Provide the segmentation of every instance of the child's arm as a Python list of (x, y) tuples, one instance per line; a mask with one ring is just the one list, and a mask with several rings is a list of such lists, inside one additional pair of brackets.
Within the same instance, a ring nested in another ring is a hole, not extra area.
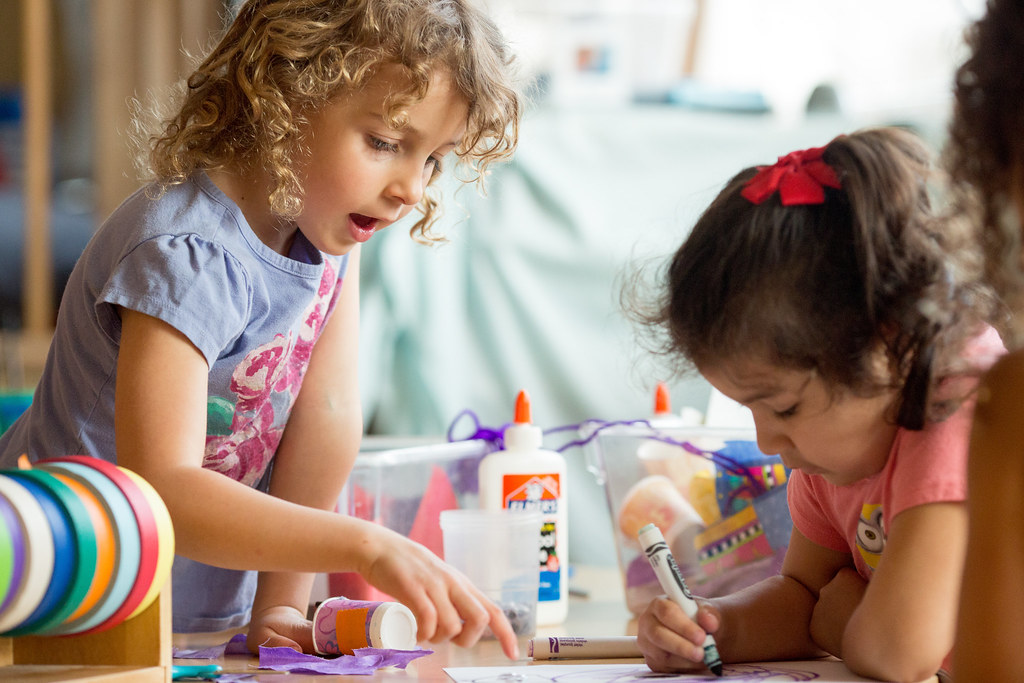
[[(443, 638), (456, 622), (459, 644), (473, 640), (489, 622), (508, 655), (515, 651), (515, 636), (499, 608), (488, 601), (460, 575), (425, 548), (381, 526), (329, 512), (295, 504), (252, 489), (221, 474), (202, 467), (205, 438), (208, 369), (204, 357), (185, 336), (161, 320), (123, 308), (116, 394), (116, 441), (119, 464), (139, 473), (158, 490), (169, 510), (175, 527), (177, 552), (198, 561), (227, 568), (282, 572), (324, 572), (357, 571), (379, 588), (407, 604), (417, 617), (422, 638)], [(296, 588), (288, 599), (309, 591), (307, 585)]]
[(786, 554), (781, 575), (767, 579), (734, 594), (701, 602), (698, 618), (699, 627), (686, 617), (682, 610), (666, 599), (654, 600), (638, 621), (638, 643), (648, 665), (655, 671), (697, 670), (702, 668), (702, 651), (699, 646), (703, 641), (705, 629), (714, 633), (722, 661), (731, 662), (796, 659), (820, 656), (824, 652), (810, 639), (809, 626), (818, 590), (830, 580), (840, 568), (849, 564), (849, 555), (832, 551), (812, 543), (794, 529)]
[[(902, 512), (892, 520), (883, 554), (870, 582), (866, 585), (844, 573), (837, 575), (834, 584), (823, 590), (814, 615), (813, 630), (818, 642), (843, 659), (851, 670), (860, 675), (895, 681), (918, 681), (934, 675), (952, 648), (966, 537), (966, 506), (961, 503), (932, 503), (911, 508)], [(837, 639), (840, 643), (840, 652), (832, 651)]]
[(957, 681), (969, 682), (1015, 680), (1024, 670), (1024, 591), (1020, 590), (1024, 571), (1024, 421), (1021, 416), (1024, 399), (1024, 353), (1016, 352), (1004, 357), (988, 372), (979, 389), (968, 464), (970, 525), (955, 651), (955, 667)]
[[(270, 488), (271, 495), (312, 507), (333, 510), (354, 462), (362, 432), (361, 405), (358, 389), (358, 254), (357, 250), (352, 253), (341, 297), (334, 313), (316, 344), (301, 390), (276, 456)], [(259, 645), (296, 647), (311, 651), (311, 632), (306, 616), (312, 574), (262, 572), (253, 608), (253, 620), (249, 633), (249, 647), (254, 651)], [(465, 624), (457, 612), (435, 603), (418, 612), (421, 639), (436, 642), (451, 638), (459, 645), (471, 645), (478, 639), (490, 616), (482, 612)], [(438, 614), (422, 615), (431, 608)]]

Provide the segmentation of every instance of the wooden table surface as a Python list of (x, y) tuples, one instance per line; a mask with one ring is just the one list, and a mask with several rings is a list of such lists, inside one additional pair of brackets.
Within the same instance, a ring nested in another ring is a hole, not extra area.
[[(383, 681), (407, 681), (414, 679), (435, 683), (453, 683), (443, 669), (457, 667), (523, 667), (524, 673), (529, 666), (545, 665), (609, 663), (613, 664), (642, 663), (642, 659), (534, 661), (526, 659), (511, 661), (506, 658), (495, 641), (487, 639), (470, 648), (461, 648), (448, 643), (427, 647), (433, 654), (414, 660), (405, 670), (392, 668), (378, 670), (372, 676), (360, 675), (331, 676), (307, 674), (284, 673), (258, 669), (258, 658), (254, 656), (230, 655), (217, 660), (176, 659), (176, 664), (197, 664), (220, 663), (226, 673), (246, 673), (254, 676), (251, 680), (264, 683), (325, 683), (329, 681), (343, 681), (369, 683)], [(538, 628), (537, 636), (616, 636), (636, 634), (636, 620), (625, 606), (621, 578), (618, 568), (578, 568), (570, 585), (587, 596), (571, 596), (568, 618), (563, 624)], [(820, 680), (861, 680), (840, 665), (840, 670), (832, 669), (832, 676), (826, 675)], [(803, 677), (777, 677), (770, 680), (811, 680)], [(763, 675), (748, 678), (741, 675), (742, 680), (761, 680)], [(520, 645), (522, 656), (526, 656), (525, 639)], [(930, 677), (925, 683), (937, 683), (937, 677)], [(186, 647), (194, 644), (177, 642), (176, 646)], [(213, 643), (194, 643), (198, 647)]]

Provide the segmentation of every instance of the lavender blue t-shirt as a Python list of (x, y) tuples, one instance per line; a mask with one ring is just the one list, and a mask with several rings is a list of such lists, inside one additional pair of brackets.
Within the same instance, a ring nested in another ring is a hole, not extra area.
[[(12, 467), (21, 452), (33, 459), (70, 454), (87, 454), (115, 462), (114, 399), (120, 332), (119, 306), (160, 318), (184, 334), (204, 356), (210, 366), (204, 466), (249, 486), (265, 488), (270, 466), (301, 384), (314, 345), (339, 296), (348, 258), (323, 255), (299, 232), (288, 257), (277, 253), (258, 240), (237, 206), (202, 173), (186, 182), (160, 193), (152, 185), (133, 194), (102, 225), (80, 257), (66, 287), (45, 369), (29, 410), (0, 438), (0, 467)], [(247, 624), (255, 587), (256, 573), (219, 569), (177, 556), (173, 569), (173, 628), (175, 632), (217, 631)]]

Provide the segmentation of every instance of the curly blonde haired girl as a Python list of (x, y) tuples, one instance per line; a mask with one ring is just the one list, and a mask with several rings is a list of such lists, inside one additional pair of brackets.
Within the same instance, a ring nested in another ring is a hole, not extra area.
[(32, 458), (83, 452), (134, 470), (148, 480), (163, 498), (173, 519), (178, 553), (172, 572), (174, 632), (218, 632), (247, 627), (248, 647), (285, 646), (312, 652), (312, 627), (306, 617), (313, 575), (318, 572), (354, 572), (413, 611), (420, 640), (472, 645), (489, 626), (509, 656), (517, 656), (516, 636), (501, 609), (428, 549), (382, 526), (333, 512), (359, 448), (362, 426), (357, 354), (359, 245), (418, 208), (413, 236), (426, 241), (439, 204), (428, 192), (446, 157), (453, 155), (480, 180), (489, 164), (510, 156), (517, 142), (520, 100), (512, 84), (511, 58), (496, 26), (468, 0), (250, 0), (188, 81), (180, 108), (152, 140), (152, 182), (127, 199), (97, 231), (70, 277), (61, 306), (52, 348), (31, 406), (0, 440), (0, 463), (9, 465), (23, 452)]

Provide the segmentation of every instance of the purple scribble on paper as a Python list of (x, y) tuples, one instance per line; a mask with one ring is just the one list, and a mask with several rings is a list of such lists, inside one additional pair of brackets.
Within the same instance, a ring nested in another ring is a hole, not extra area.
[(395, 650), (372, 648), (362, 648), (355, 650), (355, 654), (328, 658), (299, 653), (287, 647), (270, 648), (260, 646), (259, 651), (259, 665), (261, 669), (309, 674), (342, 675), (346, 674), (369, 675), (381, 668), (388, 667), (405, 668), (407, 664), (417, 658), (431, 654), (432, 650)]

